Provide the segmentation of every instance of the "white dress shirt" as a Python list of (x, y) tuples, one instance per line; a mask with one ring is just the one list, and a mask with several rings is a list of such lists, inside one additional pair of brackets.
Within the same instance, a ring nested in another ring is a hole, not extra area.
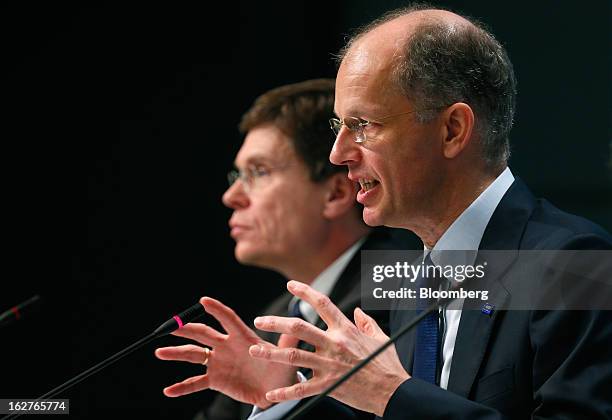
[[(355, 243), (322, 272), (320, 273), (310, 285), (311, 288), (325, 295), (329, 296), (340, 276), (357, 251), (359, 250), (365, 240), (365, 237)], [(299, 301), (300, 310), (306, 321), (315, 324), (319, 318), (318, 314), (312, 306), (304, 300)], [(289, 303), (288, 310), (299, 300), (294, 296)]]
[[(431, 259), (437, 265), (457, 264), (474, 265), (477, 252), (471, 253), (451, 254), (438, 251), (462, 250), (471, 251), (477, 251), (487, 225), (499, 203), (515, 179), (509, 168), (506, 168), (461, 214), (449, 227), (437, 242), (431, 251)], [(441, 388), (447, 389), (452, 362), (454, 347), (461, 316), (461, 310), (453, 309), (445, 309), (445, 321), (446, 327), (444, 333), (442, 355), (443, 364), (441, 372), (440, 383)], [(461, 261), (448, 261), (449, 258), (461, 258)]]

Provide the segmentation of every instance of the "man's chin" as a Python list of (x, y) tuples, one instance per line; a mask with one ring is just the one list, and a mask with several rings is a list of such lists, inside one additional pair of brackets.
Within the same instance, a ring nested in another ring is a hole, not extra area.
[(365, 224), (369, 226), (374, 227), (383, 225), (383, 223), (380, 217), (380, 213), (375, 209), (368, 207), (364, 207), (362, 215)]
[(240, 264), (247, 265), (253, 265), (253, 264), (257, 259), (257, 257), (251, 253), (241, 250), (236, 249), (234, 254), (236, 259)]
[(257, 247), (243, 245), (241, 244), (237, 244), (234, 254), (236, 259), (240, 264), (245, 265), (261, 267), (265, 267), (266, 255), (261, 253), (261, 249), (257, 249)]

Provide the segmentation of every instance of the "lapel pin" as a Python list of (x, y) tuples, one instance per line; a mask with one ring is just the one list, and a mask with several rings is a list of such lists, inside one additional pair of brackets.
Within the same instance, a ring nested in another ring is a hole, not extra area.
[(481, 311), (483, 314), (490, 315), (492, 314), (495, 306), (489, 303), (485, 303), (482, 308)]

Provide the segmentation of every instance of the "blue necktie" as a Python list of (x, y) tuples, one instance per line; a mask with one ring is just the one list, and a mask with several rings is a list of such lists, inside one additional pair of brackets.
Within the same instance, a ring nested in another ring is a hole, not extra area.
[[(434, 384), (436, 383), (437, 366), (440, 343), (440, 339), (438, 319), (438, 311), (433, 311), (420, 321), (417, 328), (414, 360), (412, 376), (428, 382)], [(421, 275), (417, 282), (417, 288), (426, 287), (432, 290), (438, 290), (440, 279), (434, 276), (428, 277)], [(436, 299), (417, 299), (417, 315), (433, 303)], [(423, 269), (434, 265), (428, 253), (424, 261)], [(429, 270), (430, 275), (435, 270)]]
[[(301, 300), (297, 300), (289, 307), (288, 314), (289, 317), (295, 317), (299, 318), (308, 322), (305, 318), (303, 314), (300, 309), (300, 304)], [(303, 349), (310, 351), (314, 351), (314, 348), (307, 343), (299, 340), (297, 347)], [(310, 378), (312, 375), (311, 369), (302, 367), (298, 369), (305, 377)]]
[(301, 300), (296, 300), (293, 305), (291, 305), (288, 312), (288, 316), (291, 317), (296, 317), (304, 320), (305, 319), (300, 309), (300, 304)]

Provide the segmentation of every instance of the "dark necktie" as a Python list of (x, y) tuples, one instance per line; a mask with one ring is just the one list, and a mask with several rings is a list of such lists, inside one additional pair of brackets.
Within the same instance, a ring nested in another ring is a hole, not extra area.
[[(297, 300), (289, 307), (288, 314), (289, 317), (296, 317), (309, 322), (305, 319), (303, 314), (300, 309), (300, 304), (301, 300)], [(314, 351), (314, 348), (309, 344), (303, 341), (298, 341), (297, 348), (309, 351)], [(301, 367), (299, 370), (304, 376), (308, 378), (312, 377), (312, 373), (310, 369)]]
[(296, 300), (290, 307), (288, 311), (288, 316), (291, 317), (296, 317), (305, 320), (304, 316), (301, 311), (300, 308), (300, 304), (301, 300)]
[[(436, 378), (440, 341), (438, 311), (433, 311), (426, 316), (417, 326), (414, 360), (412, 376), (428, 382), (434, 384), (436, 383)], [(427, 274), (431, 274), (433, 276), (427, 276), (421, 275), (417, 281), (417, 289), (424, 287), (433, 290), (438, 290), (440, 278), (433, 275), (434, 270), (429, 269)], [(417, 301), (417, 315), (423, 311), (435, 301), (435, 299), (419, 299)], [(427, 270), (427, 267), (434, 265), (428, 253), (424, 261), (423, 269)]]

